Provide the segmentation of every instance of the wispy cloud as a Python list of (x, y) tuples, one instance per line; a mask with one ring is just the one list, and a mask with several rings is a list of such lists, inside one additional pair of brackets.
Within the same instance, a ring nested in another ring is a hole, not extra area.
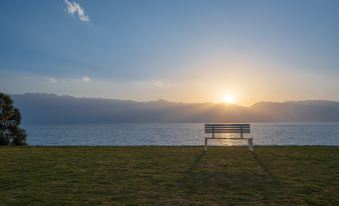
[(158, 80), (152, 80), (152, 84), (157, 87), (170, 87), (171, 85), (171, 84)]
[(89, 77), (83, 77), (82, 76), (81, 81), (86, 82), (92, 81), (91, 80), (91, 78)]
[(60, 79), (58, 80), (52, 77), (42, 77), (44, 81), (47, 81), (48, 83), (55, 84), (57, 83), (66, 84), (70, 82), (89, 82), (93, 80), (91, 78), (87, 76), (84, 76), (80, 78), (76, 78)]
[(49, 77), (47, 78), (46, 78), (49, 83), (57, 83), (57, 80), (55, 78)]
[(81, 21), (89, 22), (90, 19), (89, 18), (85, 13), (84, 9), (77, 3), (75, 2), (71, 2), (67, 0), (64, 0), (65, 3), (67, 7), (68, 13), (72, 15), (76, 14)]

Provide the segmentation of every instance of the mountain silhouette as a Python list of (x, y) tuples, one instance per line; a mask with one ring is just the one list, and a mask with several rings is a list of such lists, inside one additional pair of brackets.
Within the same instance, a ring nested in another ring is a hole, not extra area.
[(12, 95), (14, 100), (15, 106), (19, 108), (22, 114), (24, 124), (90, 124), (113, 123), (145, 123), (162, 122), (185, 123), (226, 122), (339, 122), (339, 102), (320, 100), (290, 101), (281, 103), (275, 102), (259, 102), (249, 107), (245, 107), (231, 104), (199, 103), (179, 103), (163, 100), (144, 102), (139, 102), (128, 100), (122, 100), (95, 98), (77, 98), (65, 95), (61, 96), (53, 94), (31, 93), (20, 95)]

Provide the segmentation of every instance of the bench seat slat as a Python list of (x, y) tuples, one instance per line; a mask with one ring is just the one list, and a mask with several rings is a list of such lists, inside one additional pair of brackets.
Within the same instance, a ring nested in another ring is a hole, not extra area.
[(248, 129), (241, 130), (235, 129), (237, 130), (233, 129), (226, 129), (228, 130), (222, 129), (224, 130), (205, 130), (205, 133), (250, 133), (250, 130)]
[(240, 129), (244, 130), (248, 130), (251, 128), (205, 128), (205, 130), (242, 130)]
[(212, 126), (216, 127), (221, 126), (239, 126), (237, 127), (248, 126), (249, 128), (250, 124), (205, 124), (205, 126), (209, 127), (209, 126), (213, 127)]
[(223, 126), (205, 126), (205, 128), (250, 128), (250, 126), (244, 125), (245, 126), (238, 125), (240, 126), (230, 126), (227, 125)]
[(218, 129), (227, 128), (225, 129), (230, 128), (240, 128), (238, 129), (243, 128), (251, 128), (249, 127), (206, 127), (204, 128), (212, 129), (213, 128)]

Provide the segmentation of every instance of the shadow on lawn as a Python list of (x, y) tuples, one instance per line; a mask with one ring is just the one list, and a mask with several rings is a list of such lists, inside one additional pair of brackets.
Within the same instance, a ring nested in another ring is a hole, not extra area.
[(279, 184), (279, 181), (278, 180), (265, 165), (255, 152), (251, 152), (251, 156), (252, 155), (254, 159), (264, 172), (266, 176), (267, 176), (276, 183)]
[(184, 173), (184, 177), (190, 176), (193, 172), (193, 171), (198, 165), (201, 160), (206, 153), (206, 152), (204, 149), (196, 158), (189, 167)]
[(194, 160), (190, 166), (184, 171), (183, 176), (178, 182), (179, 182), (178, 186), (180, 187), (183, 193), (183, 200), (182, 204), (187, 205), (192, 194), (194, 194), (198, 188), (197, 187), (196, 185), (199, 180), (199, 177), (194, 174), (194, 171), (197, 167), (198, 169), (199, 163), (200, 163), (202, 158), (205, 156), (206, 152), (203, 150)]
[[(186, 170), (185, 170), (181, 179), (179, 179), (178, 184), (179, 190), (182, 191), (183, 202), (181, 203), (184, 205), (189, 205), (193, 195), (197, 195), (202, 189), (206, 195), (209, 191), (207, 187), (212, 186), (212, 188), (218, 187), (220, 189), (221, 187), (224, 191), (231, 190), (237, 191), (242, 184), (247, 184), (249, 188), (253, 188), (261, 190), (262, 195), (269, 199), (270, 197), (270, 192), (266, 192), (276, 187), (280, 188), (282, 186), (278, 180), (260, 158), (256, 153), (252, 152), (248, 156), (252, 156), (256, 163), (261, 169), (263, 172), (263, 176), (261, 176), (260, 185), (257, 177), (246, 174), (236, 173), (232, 173), (232, 168), (230, 173), (220, 172), (216, 172), (216, 173), (212, 171), (208, 172), (199, 171), (199, 169), (202, 165), (202, 160), (205, 156), (207, 152), (203, 151), (197, 155), (193, 161)], [(231, 167), (237, 167), (236, 165)]]

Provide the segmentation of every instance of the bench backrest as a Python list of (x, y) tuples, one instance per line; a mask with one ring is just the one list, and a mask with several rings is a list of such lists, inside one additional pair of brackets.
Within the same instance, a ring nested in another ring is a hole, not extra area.
[(211, 134), (218, 133), (242, 133), (240, 134), (246, 133), (250, 133), (250, 124), (205, 124), (205, 133), (213, 133)]

